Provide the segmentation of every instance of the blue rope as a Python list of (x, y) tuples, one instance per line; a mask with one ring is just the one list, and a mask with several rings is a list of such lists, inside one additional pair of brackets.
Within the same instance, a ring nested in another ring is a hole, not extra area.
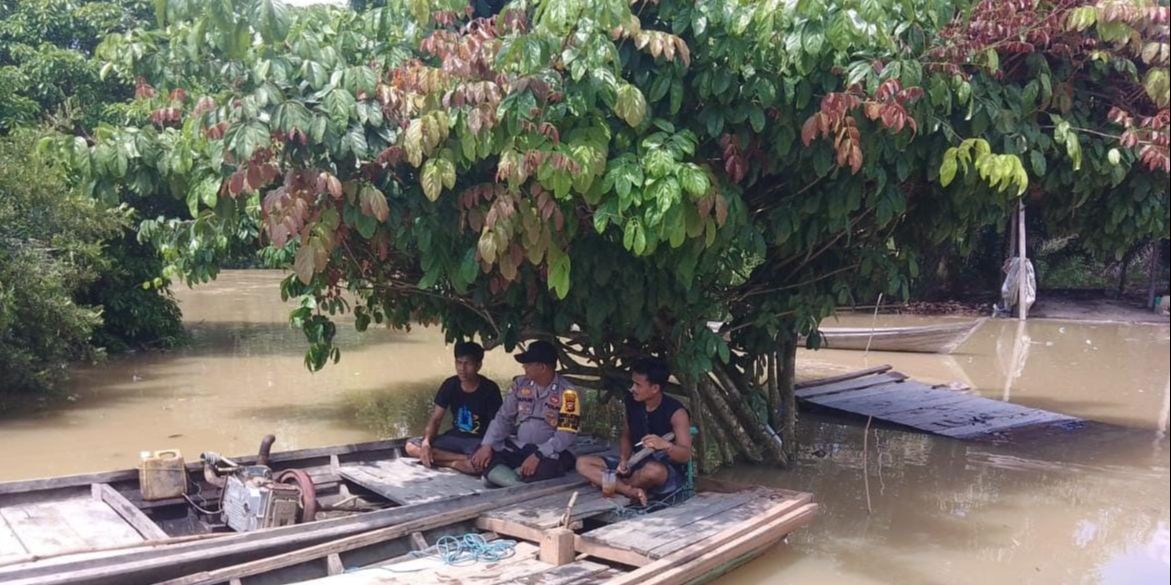
[(441, 537), (435, 544), (436, 552), (446, 565), (470, 564), (482, 561), (493, 562), (510, 557), (515, 554), (516, 541), (502, 539), (489, 542), (477, 533), (469, 533), (459, 537), (447, 535)]

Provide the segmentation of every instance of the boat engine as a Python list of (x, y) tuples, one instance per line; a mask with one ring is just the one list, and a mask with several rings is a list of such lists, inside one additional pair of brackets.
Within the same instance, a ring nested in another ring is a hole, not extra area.
[(316, 512), (316, 495), (312, 481), (305, 473), (294, 470), (286, 470), (275, 478), (268, 464), (268, 454), (275, 437), (267, 435), (261, 443), (260, 452), (255, 465), (241, 465), (214, 452), (206, 452), (201, 455), (204, 465), (205, 480), (222, 488), (220, 501), (221, 521), (236, 532), (247, 532), (261, 529), (291, 525), (301, 521), (312, 520)]
[(221, 517), (223, 522), (235, 531), (246, 532), (260, 529), (290, 525), (297, 522), (300, 511), (301, 490), (296, 486), (275, 481), (268, 466), (255, 465), (241, 467), (237, 472), (228, 476), (221, 498)]

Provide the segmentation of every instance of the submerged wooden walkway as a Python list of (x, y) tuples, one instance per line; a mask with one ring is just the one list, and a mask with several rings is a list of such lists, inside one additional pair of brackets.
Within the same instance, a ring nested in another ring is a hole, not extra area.
[(874, 418), (957, 439), (973, 439), (1028, 428), (1056, 425), (1076, 425), (1084, 422), (1079, 418), (992, 399), (950, 388), (932, 386), (911, 380), (887, 365), (841, 376), (798, 384), (795, 391), (798, 401)]

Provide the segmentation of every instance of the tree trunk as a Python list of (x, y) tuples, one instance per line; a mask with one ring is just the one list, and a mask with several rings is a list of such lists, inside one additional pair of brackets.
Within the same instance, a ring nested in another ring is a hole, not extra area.
[(713, 368), (713, 372), (720, 383), (714, 387), (717, 394), (724, 389), (729, 395), (725, 398), (731, 409), (743, 428), (747, 430), (755, 445), (762, 446), (769, 462), (784, 465), (786, 460), (780, 437), (769, 427), (765, 421), (760, 421), (742, 398), (748, 393), (738, 389), (732, 377), (725, 368), (717, 364)]
[(730, 465), (735, 462), (737, 450), (733, 441), (723, 429), (721, 425), (713, 417), (711, 411), (705, 408), (705, 416), (704, 420), (711, 432), (709, 436), (714, 444), (714, 450), (715, 459), (710, 469), (714, 469), (726, 465)]
[(777, 352), (772, 352), (767, 355), (766, 360), (769, 415), (769, 419), (773, 429), (782, 428), (782, 421), (779, 415), (779, 412), (782, 406), (779, 389), (780, 354)]
[(791, 338), (782, 342), (780, 350), (781, 363), (778, 367), (778, 388), (780, 404), (783, 415), (781, 424), (784, 452), (790, 461), (796, 456), (797, 448), (796, 430), (797, 416), (797, 409), (794, 380), (795, 376), (795, 356), (797, 348), (796, 340)]
[(1132, 248), (1123, 255), (1119, 276), (1117, 294), (1118, 298), (1122, 298), (1124, 296), (1127, 283), (1130, 266), (1134, 256), (1134, 249)]
[(709, 378), (701, 381), (703, 390), (702, 394), (715, 419), (720, 425), (722, 430), (729, 434), (738, 446), (740, 451), (749, 459), (755, 462), (763, 462), (764, 458), (757, 444), (739, 421), (737, 416), (729, 405), (723, 394)]
[(1147, 295), (1147, 309), (1155, 309), (1156, 284), (1157, 282), (1158, 269), (1161, 263), (1161, 257), (1162, 249), (1161, 242), (1157, 239), (1152, 239), (1150, 247), (1149, 262), (1149, 283)]
[(693, 380), (688, 379), (683, 382), (686, 389), (691, 407), (690, 412), (692, 423), (697, 430), (693, 443), (692, 456), (698, 472), (703, 473), (707, 472), (710, 467), (707, 462), (707, 442), (708, 428), (705, 424), (703, 415), (704, 405), (697, 386)]

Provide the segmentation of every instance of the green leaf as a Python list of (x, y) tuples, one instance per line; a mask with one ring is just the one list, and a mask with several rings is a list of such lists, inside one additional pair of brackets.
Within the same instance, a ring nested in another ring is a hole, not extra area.
[(940, 168), (940, 182), (941, 186), (946, 187), (954, 180), (957, 170), (957, 165), (955, 149), (951, 148), (945, 153), (943, 161)]
[(1043, 154), (1038, 150), (1033, 150), (1030, 154), (1030, 162), (1035, 176), (1039, 178), (1045, 175), (1047, 168), (1046, 160)]
[(555, 293), (559, 299), (564, 299), (568, 294), (570, 286), (570, 278), (571, 264), (568, 254), (560, 253), (552, 262), (549, 268), (549, 286)]
[(248, 160), (257, 149), (267, 146), (270, 142), (270, 133), (267, 127), (259, 122), (250, 122), (241, 126), (235, 126), (230, 132), (235, 131), (228, 143), (229, 147), (239, 160)]
[(355, 113), (355, 107), (356, 101), (353, 95), (347, 90), (340, 88), (333, 88), (325, 97), (323, 101), (323, 105), (331, 120), (339, 124), (345, 124), (349, 119), (351, 115)]
[(279, 0), (259, 0), (256, 2), (253, 23), (265, 41), (271, 43), (284, 40), (288, 33), (291, 19), (288, 6)]
[(617, 96), (614, 107), (615, 113), (625, 121), (628, 125), (635, 127), (639, 125), (645, 117), (647, 109), (646, 101), (643, 95), (639, 89), (633, 85), (629, 84), (623, 84), (618, 87)]
[(351, 126), (344, 136), (344, 142), (346, 149), (357, 159), (361, 159), (368, 156), (369, 150), (364, 127), (360, 125), (356, 124)]
[(759, 133), (764, 130), (766, 122), (764, 111), (760, 107), (753, 105), (749, 112), (749, 120), (752, 127), (755, 132)]
[(420, 180), (424, 193), (428, 200), (434, 202), (438, 200), (443, 188), (443, 169), (441, 168), (440, 159), (436, 158), (432, 158), (427, 160), (423, 165)]

